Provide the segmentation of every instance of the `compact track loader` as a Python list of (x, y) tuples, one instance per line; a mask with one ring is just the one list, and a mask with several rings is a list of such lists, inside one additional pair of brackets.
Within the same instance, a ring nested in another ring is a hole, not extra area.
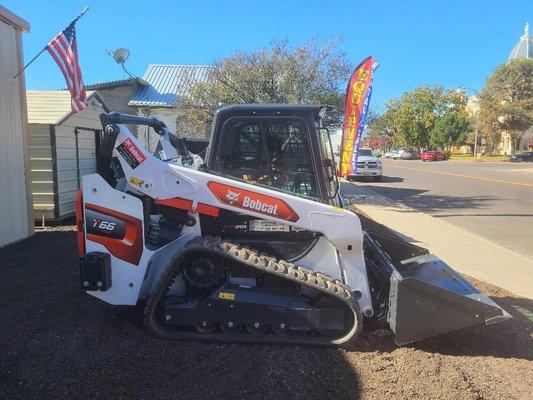
[[(97, 173), (83, 176), (76, 203), (82, 289), (91, 295), (114, 305), (144, 305), (144, 319), (148, 331), (161, 338), (228, 342), (248, 342), (332, 345), (344, 343), (358, 334), (365, 323), (389, 324), (399, 345), (476, 324), (489, 324), (510, 318), (509, 314), (472, 286), (442, 261), (422, 248), (400, 241), (376, 229), (364, 232), (357, 214), (343, 207), (329, 133), (321, 124), (328, 107), (313, 105), (247, 105), (224, 106), (216, 112), (210, 143), (203, 158), (188, 151), (186, 141), (175, 136), (158, 119), (113, 113), (101, 114), (104, 133), (97, 157)], [(161, 138), (155, 154), (148, 153), (124, 124), (137, 124), (151, 126)]]

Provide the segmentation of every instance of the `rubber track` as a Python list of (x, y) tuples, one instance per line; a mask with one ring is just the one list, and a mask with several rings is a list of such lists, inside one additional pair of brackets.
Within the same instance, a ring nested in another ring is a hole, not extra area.
[[(155, 336), (166, 339), (206, 341), (211, 342), (264, 343), (293, 344), (322, 345), (338, 345), (346, 342), (356, 335), (360, 333), (362, 326), (362, 317), (357, 303), (345, 284), (326, 275), (294, 264), (286, 261), (263, 255), (254, 250), (215, 237), (198, 237), (186, 244), (181, 251), (174, 256), (166, 267), (155, 289), (147, 300), (145, 311), (145, 324), (149, 332)], [(227, 259), (231, 259), (254, 269), (276, 275), (305, 286), (321, 291), (325, 294), (335, 297), (344, 302), (352, 311), (354, 315), (354, 324), (344, 336), (336, 339), (320, 336), (301, 335), (293, 334), (285, 336), (270, 334), (259, 336), (243, 333), (231, 335), (219, 332), (208, 334), (184, 331), (180, 331), (163, 326), (159, 321), (156, 308), (178, 272), (178, 268), (182, 261), (188, 256), (199, 252), (206, 253)]]

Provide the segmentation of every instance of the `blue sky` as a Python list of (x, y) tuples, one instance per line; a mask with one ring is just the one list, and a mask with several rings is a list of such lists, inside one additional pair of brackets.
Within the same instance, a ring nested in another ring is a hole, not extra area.
[[(122, 1), (102, 0), (69, 1), (3, 0), (2, 4), (29, 22), (32, 31), (24, 36), (25, 59), (29, 60), (87, 4), (91, 9), (77, 24), (79, 53), (85, 82), (92, 83), (123, 78), (122, 72), (104, 50), (128, 47), (132, 54), (126, 64), (130, 71), (141, 77), (149, 63), (207, 64), (236, 50), (251, 49), (267, 44), (275, 37), (286, 37), (294, 44), (316, 38), (324, 39), (334, 36), (344, 38), (341, 47), (355, 65), (368, 55), (374, 55), (380, 65), (375, 76), (372, 104), (379, 110), (387, 100), (426, 83), (440, 83), (451, 88), (465, 86), (480, 90), (486, 77), (500, 63), (505, 62), (528, 20), (533, 26), (533, 0), (473, 1), (355, 1), (276, 0), (264, 1), (205, 0), (201, 1)], [(64, 87), (64, 82), (59, 70), (46, 52), (26, 72), (27, 87), (31, 89), (46, 89)]]

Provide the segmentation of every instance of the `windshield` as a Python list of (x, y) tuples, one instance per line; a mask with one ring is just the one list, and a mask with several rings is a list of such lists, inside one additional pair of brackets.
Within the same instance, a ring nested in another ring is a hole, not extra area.
[(373, 155), (372, 150), (370, 149), (360, 149), (358, 152), (358, 156), (365, 156), (372, 157)]
[(220, 173), (254, 184), (260, 185), (294, 195), (310, 198), (317, 200), (319, 195), (315, 172), (313, 166), (308, 132), (306, 126), (297, 119), (278, 122), (274, 119), (255, 122), (245, 118), (233, 118), (230, 123), (225, 124), (220, 145)]

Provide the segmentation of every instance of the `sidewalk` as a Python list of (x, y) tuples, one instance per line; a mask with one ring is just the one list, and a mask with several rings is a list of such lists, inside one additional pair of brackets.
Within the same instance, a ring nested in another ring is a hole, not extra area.
[(533, 259), (520, 254), (440, 219), (414, 210), (394, 201), (357, 186), (350, 188), (351, 194), (347, 197), (353, 205), (371, 218), (403, 235), (407, 241), (428, 249), (457, 271), (505, 289), (523, 297), (533, 298)]

